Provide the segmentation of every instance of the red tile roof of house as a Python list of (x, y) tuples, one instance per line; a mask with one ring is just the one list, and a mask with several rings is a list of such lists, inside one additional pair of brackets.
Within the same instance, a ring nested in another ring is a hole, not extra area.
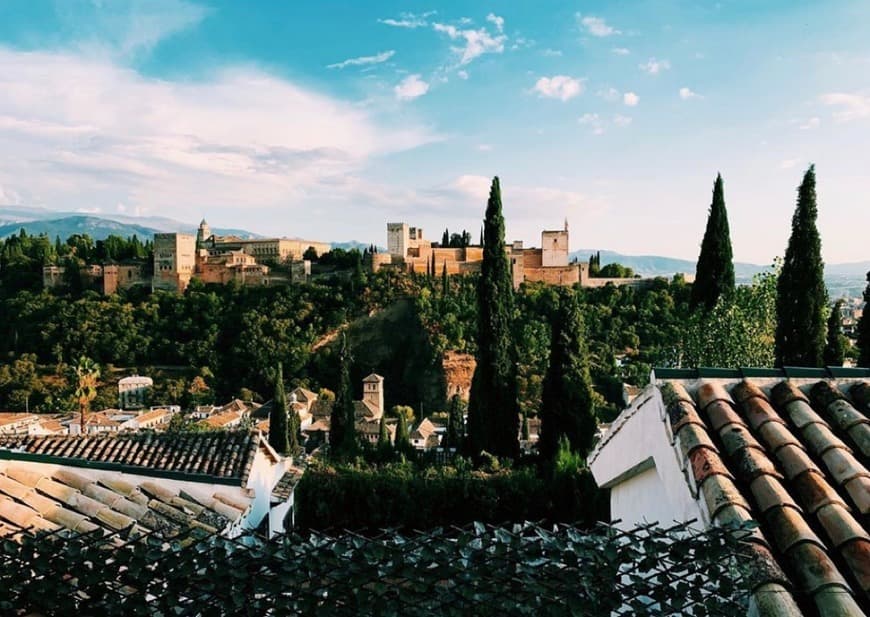
[[(858, 381), (839, 387), (837, 382), (828, 379), (800, 386), (789, 380), (745, 378), (735, 384), (717, 380), (671, 380), (659, 383), (675, 445), (687, 466), (688, 479), (715, 524), (758, 522), (760, 526), (749, 544), (762, 562), (767, 563), (772, 584), (780, 584), (791, 590), (807, 615), (866, 616), (870, 600), (870, 474), (866, 465), (870, 454), (870, 421), (867, 417), (869, 381)], [(771, 615), (792, 615), (785, 599)]]

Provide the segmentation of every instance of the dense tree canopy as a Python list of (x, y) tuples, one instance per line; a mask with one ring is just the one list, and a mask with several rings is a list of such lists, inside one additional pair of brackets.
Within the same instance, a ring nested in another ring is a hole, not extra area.
[(842, 314), (842, 308), (843, 304), (842, 300), (838, 300), (832, 308), (827, 324), (826, 344), (823, 354), (823, 358), (825, 366), (842, 366), (845, 358), (846, 350), (846, 339), (843, 333)]

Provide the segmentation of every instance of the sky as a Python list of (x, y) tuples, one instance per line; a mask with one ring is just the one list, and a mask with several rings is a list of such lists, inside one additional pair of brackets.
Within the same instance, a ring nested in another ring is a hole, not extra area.
[(870, 260), (870, 4), (866, 0), (602, 1), (367, 1), (0, 0), (0, 203), (98, 214), (155, 215), (278, 236), (386, 244), (386, 222), (407, 222), (437, 241), (445, 228), (478, 234), (492, 176), (500, 176), (508, 239), (540, 245), (540, 231), (570, 224), (572, 249), (591, 248), (696, 259), (717, 173), (723, 174), (735, 260), (766, 264), (785, 251), (800, 178), (811, 163), (816, 165), (823, 257), (830, 263)]

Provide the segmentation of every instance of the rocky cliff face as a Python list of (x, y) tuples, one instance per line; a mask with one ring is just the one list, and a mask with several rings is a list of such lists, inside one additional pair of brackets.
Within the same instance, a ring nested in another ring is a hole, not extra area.
[(445, 396), (448, 400), (455, 394), (459, 394), (463, 401), (468, 401), (471, 383), (476, 365), (474, 355), (452, 351), (444, 352), (442, 359), (442, 367), (444, 372), (447, 391)]

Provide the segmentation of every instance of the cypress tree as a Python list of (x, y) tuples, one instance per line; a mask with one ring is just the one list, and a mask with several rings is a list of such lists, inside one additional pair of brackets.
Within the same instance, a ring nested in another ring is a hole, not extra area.
[(478, 457), (483, 450), (494, 456), (516, 458), (519, 454), (518, 432), (519, 426), (519, 409), (517, 399), (516, 353), (511, 336), (513, 301), (512, 277), (504, 245), (505, 233), (499, 179), (495, 177), (492, 183), (484, 224), (484, 249), (477, 293), (478, 317), (477, 365), (472, 380), (468, 416), (468, 440), (471, 454)]
[(714, 185), (712, 202), (697, 264), (695, 281), (692, 286), (691, 299), (692, 307), (703, 306), (709, 309), (714, 306), (721, 295), (730, 293), (734, 290), (735, 284), (732, 247), (725, 203), (722, 176), (717, 174)]
[(464, 435), (463, 402), (457, 393), (451, 398), (448, 416), (448, 422), (444, 447), (449, 448), (461, 449)]
[(483, 226), (481, 226), (480, 233), (479, 242), (479, 246), (482, 247), (484, 246), (484, 230)]
[(449, 231), (446, 227), (445, 230), (443, 234), (441, 243), (441, 247), (448, 247), (449, 243), (450, 236), (449, 235)]
[(393, 452), (393, 448), (386, 423), (386, 416), (382, 415), (380, 419), (379, 428), (379, 435), (377, 445), (377, 452), (381, 460), (388, 460)]
[(356, 443), (355, 428), (355, 419), (349, 368), (350, 358), (347, 348), (346, 338), (343, 333), (340, 354), (340, 380), (330, 419), (330, 443), (333, 453), (338, 457), (351, 455), (355, 450)]
[(443, 264), (442, 273), (442, 294), (445, 298), (449, 293), (449, 284), (447, 268), (447, 264), (446, 259)]
[(270, 421), (268, 439), (269, 443), (279, 454), (286, 455), (291, 451), (288, 422), (288, 413), (287, 404), (283, 380), (283, 370), (282, 363), (278, 363), (273, 402), (269, 418)]
[(807, 171), (798, 190), (797, 206), (792, 221), (792, 231), (786, 251), (782, 269), (777, 284), (777, 326), (775, 344), (776, 366), (798, 366), (817, 367), (822, 366), (825, 343), (825, 313), (827, 306), (827, 296), (823, 275), (824, 266), (821, 255), (821, 241), (816, 225), (817, 212), (815, 171), (812, 165)]
[(560, 439), (567, 438), (572, 450), (585, 457), (591, 449), (597, 425), (593, 407), (591, 381), (586, 356), (583, 319), (576, 296), (571, 290), (560, 290), (558, 303), (551, 315), (551, 345), (548, 369), (542, 386), (541, 429), (539, 451), (544, 459), (552, 459), (558, 450)]
[(865, 302), (865, 306), (857, 327), (857, 345), (859, 349), (859, 353), (858, 366), (868, 368), (870, 368), (870, 271), (866, 276), (868, 283), (863, 294)]
[(831, 311), (827, 324), (827, 329), (826, 344), (823, 355), (824, 362), (826, 366), (833, 366), (842, 367), (845, 357), (845, 338), (843, 333), (841, 312), (843, 301), (839, 299), (834, 305)]
[(399, 413), (398, 416), (395, 437), (395, 451), (408, 455), (411, 451), (409, 431), (406, 417), (403, 413)]

